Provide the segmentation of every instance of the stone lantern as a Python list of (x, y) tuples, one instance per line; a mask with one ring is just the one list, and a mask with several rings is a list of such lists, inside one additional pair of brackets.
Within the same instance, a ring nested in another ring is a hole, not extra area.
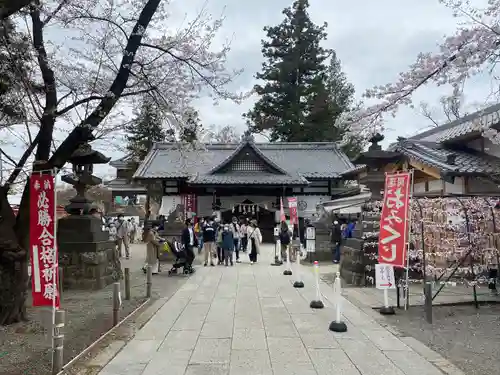
[(378, 143), (384, 140), (384, 136), (378, 133), (368, 140), (371, 144), (366, 152), (361, 153), (357, 158), (353, 160), (354, 164), (359, 165), (361, 164), (366, 165), (366, 169), (365, 173), (359, 176), (359, 183), (366, 186), (371, 191), (373, 200), (380, 200), (384, 189), (385, 177), (385, 172), (384, 167), (389, 164), (398, 162), (404, 159), (403, 155), (401, 153), (393, 151), (384, 151)]
[(70, 203), (65, 208), (66, 212), (71, 215), (80, 215), (88, 213), (93, 202), (87, 198), (85, 194), (86, 190), (90, 187), (98, 185), (102, 183), (101, 179), (93, 175), (93, 168), (94, 164), (105, 164), (109, 162), (111, 158), (107, 157), (101, 153), (92, 149), (90, 145), (86, 143), (76, 150), (68, 161), (72, 164), (72, 173), (62, 176), (62, 181), (72, 185), (76, 191), (76, 196), (70, 199)]
[(93, 175), (93, 165), (107, 163), (111, 159), (92, 149), (89, 144), (84, 144), (75, 151), (69, 160), (72, 165), (72, 173), (62, 176), (62, 181), (72, 185), (76, 189), (76, 194), (65, 208), (68, 216), (59, 219), (57, 227), (57, 235), (59, 251), (59, 263), (63, 270), (63, 278), (64, 288), (77, 289), (100, 289), (118, 280), (122, 277), (121, 265), (118, 252), (114, 241), (110, 241), (109, 232), (104, 230), (103, 221), (99, 218), (89, 214), (92, 202), (86, 197), (85, 192), (89, 187), (99, 185), (103, 180)]

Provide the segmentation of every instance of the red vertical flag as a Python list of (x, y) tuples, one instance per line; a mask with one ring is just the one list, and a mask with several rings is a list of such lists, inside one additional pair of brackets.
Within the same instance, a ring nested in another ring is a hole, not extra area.
[(290, 215), (290, 224), (293, 225), (298, 224), (298, 220), (297, 203), (297, 198), (295, 197), (289, 197), (288, 199), (288, 203)]
[(386, 174), (384, 191), (383, 204), (380, 221), (380, 229), (378, 253), (378, 262), (382, 264), (389, 264), (398, 267), (405, 267), (405, 263), (407, 254), (407, 247), (409, 224), (409, 212), (411, 177), (411, 173), (405, 172), (394, 174)]
[(30, 178), (30, 246), (32, 277), (32, 294), (33, 306), (51, 306), (55, 305), (57, 309), (60, 305), (60, 300), (58, 292), (58, 253), (56, 239), (55, 226), (56, 214), (55, 185), (55, 177), (52, 175), (32, 175)]
[(285, 215), (283, 203), (283, 199), (281, 197), (280, 200), (280, 222), (282, 222), (286, 221), (286, 217)]

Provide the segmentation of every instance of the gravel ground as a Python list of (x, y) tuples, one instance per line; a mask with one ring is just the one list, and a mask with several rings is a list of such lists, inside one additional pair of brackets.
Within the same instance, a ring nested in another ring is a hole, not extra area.
[(449, 360), (462, 370), (468, 375), (488, 375), (500, 373), (500, 304), (480, 306), (479, 311), (473, 306), (466, 305), (458, 306), (444, 306), (434, 307), (433, 324), (429, 325), (425, 321), (423, 307), (412, 306), (407, 312), (398, 310), (397, 315), (387, 318), (388, 322), (394, 326), (405, 335), (414, 337)]
[[(33, 308), (28, 308), (29, 322), (16, 324), (0, 328), (0, 375), (46, 375), (51, 373), (51, 345), (50, 338), (42, 324), (43, 320), (41, 311)], [(106, 332), (112, 327), (112, 284), (100, 291), (63, 291), (61, 306), (66, 312), (66, 322), (64, 330), (64, 356), (65, 363), (72, 359)], [(137, 256), (128, 261), (122, 262), (122, 266), (131, 268), (131, 301), (124, 300), (124, 287), (122, 281), (122, 297), (123, 301), (121, 313), (122, 318), (126, 317), (146, 300), (145, 274), (139, 269), (142, 265), (142, 256)], [(131, 253), (145, 251), (142, 245), (135, 245)], [(27, 306), (31, 306), (31, 298), (28, 299)]]

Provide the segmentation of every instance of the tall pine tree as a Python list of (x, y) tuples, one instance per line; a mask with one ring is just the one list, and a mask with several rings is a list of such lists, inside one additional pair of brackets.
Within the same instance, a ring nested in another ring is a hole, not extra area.
[(308, 0), (296, 0), (291, 8), (286, 8), (283, 12), (285, 18), (282, 23), (276, 26), (263, 28), (267, 35), (267, 40), (262, 42), (262, 52), (266, 60), (262, 65), (262, 73), (257, 73), (256, 78), (265, 81), (264, 85), (255, 85), (255, 91), (260, 97), (252, 110), (246, 114), (252, 132), (259, 132), (270, 127), (270, 141), (305, 141), (306, 116), (308, 104), (314, 94), (311, 89), (326, 72), (326, 67), (324, 63), (330, 52), (320, 46), (320, 42), (326, 38), (326, 24), (318, 26), (312, 22), (307, 12)]
[(127, 149), (135, 161), (139, 162), (143, 160), (155, 142), (162, 142), (170, 138), (172, 138), (172, 134), (164, 128), (162, 119), (155, 107), (155, 102), (151, 99), (147, 97), (144, 97), (141, 107), (135, 114), (135, 118), (126, 128)]
[(262, 65), (262, 72), (256, 74), (256, 78), (262, 80), (265, 84), (255, 86), (255, 91), (260, 97), (252, 110), (245, 114), (250, 130), (254, 132), (270, 131), (270, 141), (294, 141), (298, 142), (335, 141), (343, 140), (348, 129), (338, 121), (341, 115), (350, 109), (353, 103), (354, 87), (348, 82), (334, 51), (321, 47), (321, 42), (326, 39), (326, 24), (319, 26), (313, 23), (307, 11), (309, 4), (307, 0), (296, 0), (291, 7), (284, 10), (285, 18), (280, 25), (264, 28), (267, 34), (267, 40), (262, 41), (262, 52), (266, 60)]

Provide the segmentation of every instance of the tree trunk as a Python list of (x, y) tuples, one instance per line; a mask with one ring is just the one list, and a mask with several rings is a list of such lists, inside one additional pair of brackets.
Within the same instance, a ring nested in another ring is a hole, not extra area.
[[(20, 321), (26, 319), (25, 308), (28, 284), (28, 269), (27, 265), (29, 244), (29, 186), (27, 182), (16, 221), (7, 198), (8, 186), (0, 188), (0, 324), (4, 325)], [(161, 0), (148, 0), (143, 9), (129, 38), (119, 71), (109, 90), (113, 95), (106, 96), (92, 113), (83, 121), (81, 125), (72, 130), (47, 163), (49, 135), (52, 131), (55, 118), (43, 118), (38, 139), (37, 160), (44, 163), (35, 166), (35, 170), (61, 169), (76, 149), (83, 143), (93, 139), (92, 132), (111, 111), (125, 89), (130, 73), (130, 66), (134, 63), (135, 55), (141, 44), (143, 34), (142, 30), (146, 30)], [(32, 8), (31, 13), (33, 19), (34, 37), (34, 46), (38, 53), (38, 58), (44, 62), (43, 35), (41, 31), (42, 25), (39, 19), (40, 14), (38, 8)], [(52, 71), (46, 69), (45, 64), (40, 64), (43, 79), (47, 90), (50, 83)], [(46, 107), (54, 108), (53, 101), (55, 90), (48, 91)], [(8, 13), (0, 10), (0, 17)]]
[(26, 314), (25, 303), (27, 295), (28, 279), (27, 253), (19, 244), (17, 236), (14, 229), (15, 225), (15, 217), (7, 198), (7, 192), (5, 188), (0, 187), (0, 325), (12, 324), (26, 319)]

